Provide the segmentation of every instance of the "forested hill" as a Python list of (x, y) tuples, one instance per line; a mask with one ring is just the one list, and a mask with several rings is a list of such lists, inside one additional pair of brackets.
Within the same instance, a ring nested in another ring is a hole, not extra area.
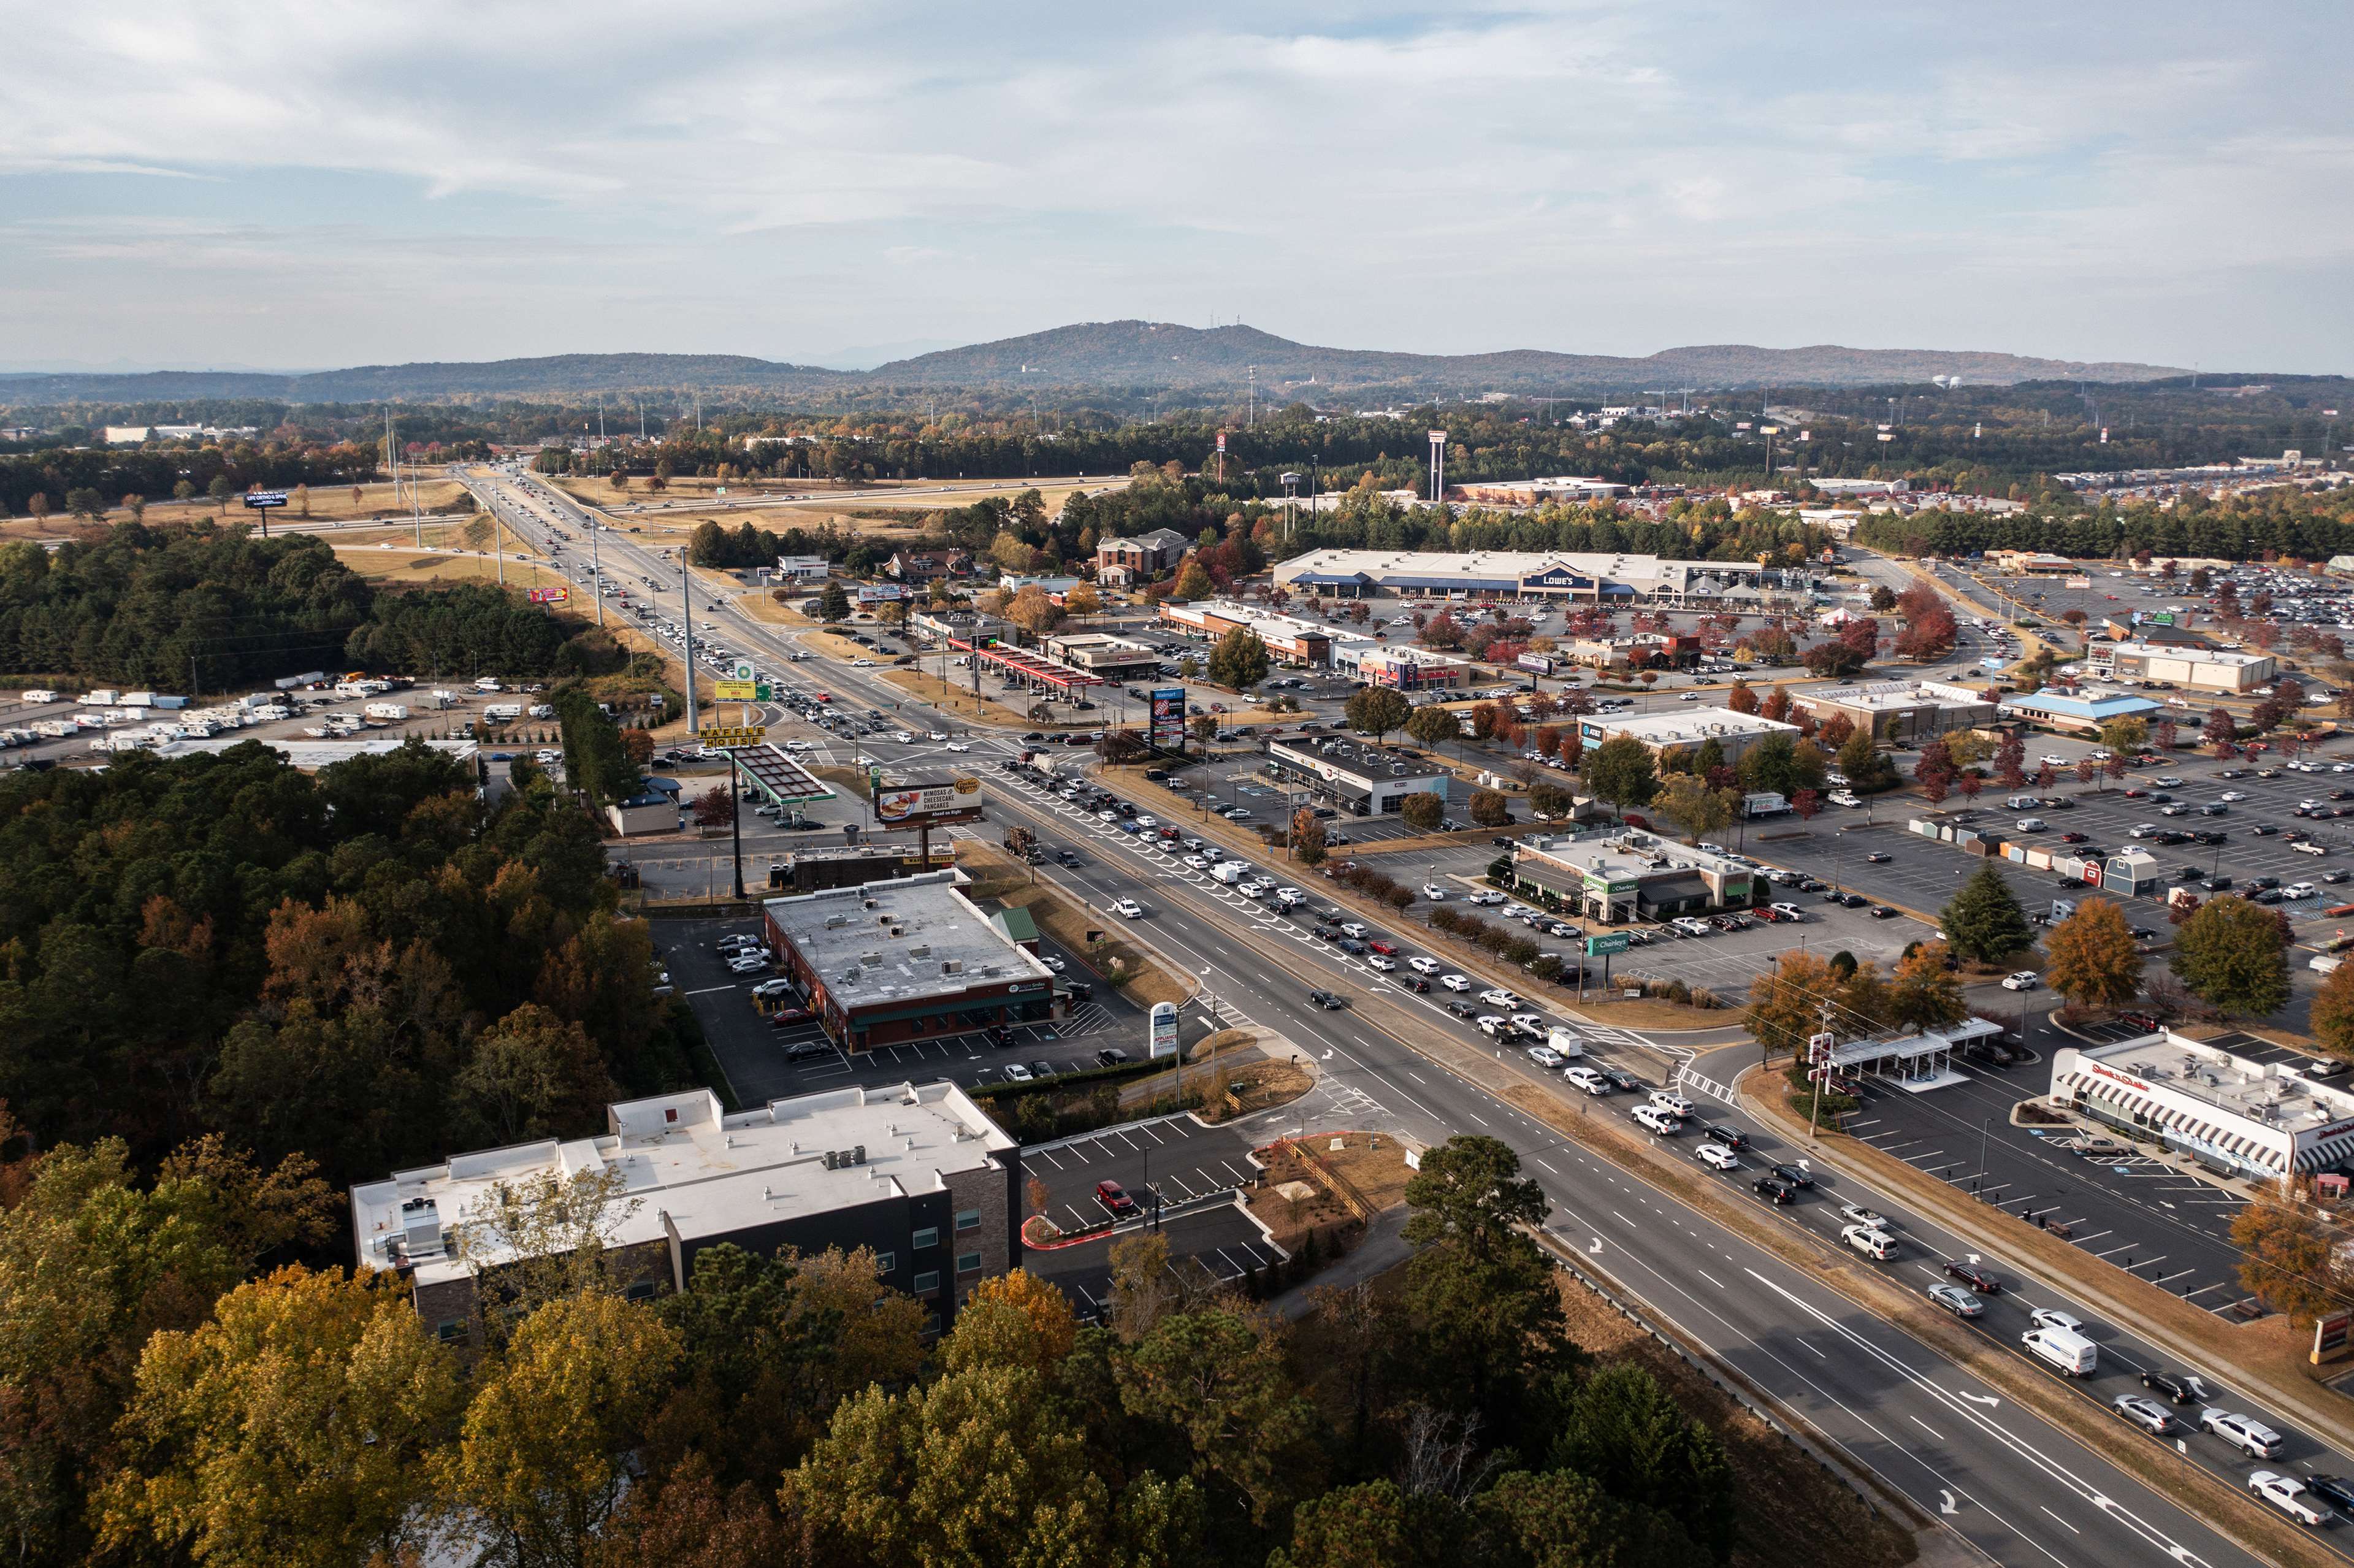
[(998, 342), (938, 352), (879, 366), (867, 378), (894, 385), (984, 386), (1017, 380), (1031, 384), (1240, 387), (1250, 374), (1270, 396), (1288, 384), (1427, 391), (1622, 390), (1687, 385), (1701, 388), (1764, 385), (1851, 386), (1926, 381), (1934, 376), (1961, 376), (1966, 381), (2004, 383), (2053, 377), (2130, 383), (2181, 374), (2167, 367), (2119, 363), (2087, 364), (1978, 351), (1872, 350), (1825, 345), (1780, 350), (1744, 345), (1680, 346), (1645, 357), (1619, 357), (1526, 349), (1450, 356), (1301, 344), (1246, 325), (1203, 329), (1139, 321), (1075, 324)]
[(0, 405), (39, 407), (75, 403), (143, 404), (174, 399), (260, 397), (309, 404), (610, 397), (695, 394), (720, 398), (868, 397), (896, 387), (1241, 391), (1252, 376), (1266, 397), (1286, 400), (1342, 391), (1400, 397), (1508, 392), (1633, 396), (1639, 388), (1898, 385), (1953, 375), (1979, 385), (2043, 379), (2137, 383), (2183, 373), (2162, 366), (2118, 363), (2088, 364), (1978, 351), (1713, 345), (1673, 348), (1642, 358), (1526, 349), (1451, 355), (1306, 345), (1243, 324), (1204, 329), (1139, 321), (1084, 323), (917, 356), (856, 374), (727, 355), (580, 354), (483, 362), (369, 366), (288, 376), (239, 371), (0, 376)]

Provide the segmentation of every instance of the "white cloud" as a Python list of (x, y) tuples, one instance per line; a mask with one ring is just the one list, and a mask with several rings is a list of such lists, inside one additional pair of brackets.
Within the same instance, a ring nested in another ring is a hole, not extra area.
[[(197, 344), (190, 352), (321, 363), (367, 355), (557, 351), (620, 325), (635, 342), (668, 344), (706, 321), (750, 353), (817, 346), (795, 304), (823, 300), (822, 339), (991, 335), (1089, 315), (1200, 319), (1246, 302), (1259, 325), (1328, 341), (1443, 350), (1517, 344), (1641, 353), (1701, 334), (1765, 341), (1947, 342), (2095, 356), (2315, 365), (2354, 350), (2342, 322), (2290, 327), (2289, 294), (2354, 259), (2353, 146), (2325, 116), (2349, 14), (2316, 6), (2262, 32), (2215, 33), (2211, 13), (2180, 4), (1986, 7), (1971, 28), (1855, 0), (1800, 18), (1711, 0), (1401, 14), (1335, 0), (1287, 14), (1216, 0), (1189, 7), (794, 5), (754, 14), (701, 0), (649, 10), (599, 0), (563, 7), (129, 0), (78, 8), (0, 0), (13, 54), (0, 100), (0, 271), (29, 268), (54, 342), (22, 351), (91, 359), (143, 346), (108, 339), (124, 285), (171, 292), (195, 275), (234, 334), (255, 302), (287, 342)], [(373, 319), (369, 289), (450, 302), (425, 327)], [(775, 342), (745, 343), (746, 323), (773, 307)], [(491, 291), (529, 287), (529, 308), (496, 312)], [(599, 321), (586, 335), (554, 299)]]

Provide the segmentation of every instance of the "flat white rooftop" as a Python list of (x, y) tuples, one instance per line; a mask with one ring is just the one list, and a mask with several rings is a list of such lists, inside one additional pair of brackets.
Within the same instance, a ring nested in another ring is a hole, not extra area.
[(2094, 652), (2111, 656), (2130, 655), (2179, 660), (2187, 662), (2206, 663), (2228, 666), (2243, 666), (2268, 661), (2271, 656), (2175, 644), (2156, 644), (2135, 641), (2115, 643), (2105, 648), (2096, 644)]
[(1745, 715), (1726, 707), (1706, 707), (1636, 716), (1598, 716), (1583, 721), (1597, 725), (1607, 736), (1628, 736), (1653, 747), (1703, 744), (1707, 739), (1748, 738), (1787, 732), (1796, 735), (1797, 726), (1753, 714)]
[[(246, 735), (187, 737), (172, 740), (154, 748), (156, 756), (168, 758), (205, 753), (221, 753), (239, 745), (260, 744), (284, 755), (290, 765), (302, 771), (314, 771), (356, 757), (387, 755), (398, 750), (410, 737), (376, 736), (351, 740), (276, 739)], [(478, 753), (478, 744), (472, 740), (422, 739), (420, 744), (462, 761), (471, 759)]]
[(955, 885), (956, 872), (944, 871), (767, 900), (766, 913), (843, 1010), (956, 995), (973, 988), (1020, 980), (1053, 981), (1052, 972), (1029, 952), (1006, 940), (983, 914)]
[(2354, 1118), (2354, 1094), (2307, 1079), (2285, 1064), (2256, 1062), (2169, 1032), (2111, 1046), (2081, 1048), (2079, 1057), (2271, 1128), (2296, 1136)]
[(359, 1266), (384, 1269), (408, 1261), (421, 1285), (462, 1277), (468, 1267), (451, 1246), (451, 1232), (468, 1224), (500, 1188), (598, 1170), (618, 1172), (626, 1196), (607, 1244), (617, 1246), (662, 1239), (668, 1221), (684, 1242), (728, 1235), (786, 1220), (939, 1189), (943, 1176), (987, 1168), (1015, 1146), (957, 1085), (940, 1082), (833, 1090), (774, 1101), (759, 1108), (727, 1117), (710, 1090), (688, 1091), (610, 1106), (606, 1135), (569, 1140), (552, 1139), (472, 1153), (351, 1189)]
[(1678, 871), (1708, 871), (1722, 874), (1747, 874), (1748, 864), (1729, 855), (1628, 828), (1524, 840), (1521, 846), (1527, 853), (1579, 870), (1605, 882), (1634, 881)]

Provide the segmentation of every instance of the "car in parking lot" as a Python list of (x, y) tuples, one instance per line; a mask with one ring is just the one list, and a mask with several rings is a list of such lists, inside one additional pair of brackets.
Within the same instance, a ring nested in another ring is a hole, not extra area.
[(2113, 1399), (2112, 1406), (2118, 1415), (2154, 1436), (2163, 1436), (2172, 1430), (2173, 1417), (2166, 1405), (2145, 1395), (2125, 1394)]
[(2036, 989), (2040, 984), (2040, 977), (2033, 971), (2017, 971), (2006, 977), (2000, 983), (2003, 989), (2013, 991), (2023, 991)]
[(1935, 1282), (1925, 1287), (1925, 1294), (1934, 1302), (1961, 1318), (1973, 1319), (1982, 1316), (1985, 1305), (1978, 1295), (1961, 1287), (1943, 1282)]
[(1868, 863), (1888, 863), (1893, 858), (1890, 854), (1884, 852), (1872, 852), (1864, 857)]
[(1116, 1218), (1124, 1218), (1138, 1213), (1140, 1209), (1136, 1200), (1127, 1192), (1120, 1181), (1110, 1180), (1098, 1181), (1095, 1190), (1095, 1196), (1097, 1202)]
[(1121, 1049), (1114, 1047), (1099, 1048), (1096, 1054), (1097, 1063), (1103, 1067), (1125, 1065), (1130, 1059), (1129, 1054)]
[(1009, 1080), (1018, 1083), (1026, 1083), (1032, 1081), (1033, 1075), (1028, 1067), (1022, 1064), (1016, 1063), (1007, 1065), (1003, 1069), (1005, 1075)]

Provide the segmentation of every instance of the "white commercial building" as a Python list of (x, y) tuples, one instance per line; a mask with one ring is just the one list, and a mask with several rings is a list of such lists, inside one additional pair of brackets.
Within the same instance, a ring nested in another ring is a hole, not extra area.
[(1308, 736), (1269, 739), (1267, 772), (1278, 779), (1306, 784), (1312, 798), (1328, 800), (1355, 816), (1376, 816), (1398, 811), (1405, 796), (1419, 793), (1446, 794), (1447, 775), (1445, 769), (1380, 746), (1346, 737)]
[(1753, 596), (1761, 581), (1780, 577), (1752, 562), (1673, 561), (1652, 556), (1603, 553), (1490, 551), (1462, 553), (1412, 552), (1333, 548), (1312, 551), (1274, 566), (1273, 582), (1297, 592), (1361, 597), (1377, 594), (1474, 598), (1539, 598), (1576, 602), (1680, 604)]
[(1727, 765), (1734, 764), (1747, 747), (1775, 734), (1797, 735), (1797, 726), (1722, 707), (1702, 707), (1646, 715), (1589, 715), (1578, 719), (1580, 736), (1589, 749), (1614, 738), (1631, 737), (1642, 743), (1656, 756), (1677, 750), (1696, 750), (1712, 739), (1718, 744)]
[(2115, 1044), (2062, 1048), (2052, 1056), (2052, 1098), (2095, 1119), (2190, 1152), (2203, 1163), (2230, 1174), (2265, 1181), (2339, 1169), (2354, 1159), (2354, 1093), (2324, 1085), (2297, 1071), (2300, 1062), (2259, 1062), (2166, 1030)]
[(2165, 681), (2198, 690), (2243, 694), (2274, 680), (2278, 662), (2272, 656), (2142, 641), (2106, 643), (2095, 641), (2087, 650), (2084, 662), (2089, 673), (2102, 678)]

